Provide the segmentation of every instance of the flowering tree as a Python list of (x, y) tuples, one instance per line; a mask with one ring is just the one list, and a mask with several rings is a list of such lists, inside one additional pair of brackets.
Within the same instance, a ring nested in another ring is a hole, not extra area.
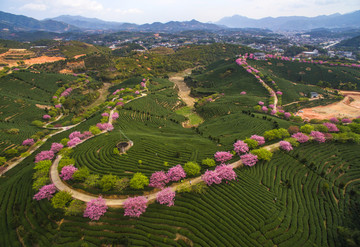
[(169, 207), (174, 205), (174, 201), (176, 193), (169, 188), (166, 188), (159, 192), (158, 193), (156, 199), (160, 204), (167, 204)]
[(270, 103), (269, 108), (273, 108), (272, 109), (275, 107), (273, 106), (275, 105), (271, 104)]
[(52, 143), (50, 151), (53, 151), (55, 153), (59, 152), (64, 146), (60, 143), (54, 143), (56, 142)]
[(335, 124), (333, 123), (326, 122), (322, 124), (327, 127), (329, 132), (339, 132), (339, 130)]
[(248, 152), (249, 151), (249, 147), (248, 146), (244, 141), (240, 140), (239, 140), (233, 144), (234, 148), (234, 150), (237, 154), (244, 153)]
[(54, 152), (52, 151), (42, 151), (36, 155), (35, 158), (35, 163), (36, 163), (43, 160), (52, 160), (54, 157)]
[(280, 141), (280, 147), (282, 150), (289, 151), (293, 150), (293, 148), (290, 142), (286, 141)]
[(33, 139), (27, 139), (23, 141), (22, 144), (24, 146), (31, 146), (35, 143)]
[(299, 143), (304, 143), (308, 141), (309, 140), (309, 136), (306, 135), (300, 132), (298, 132), (294, 134), (291, 137), (295, 138)]
[(243, 91), (239, 94), (244, 95), (246, 95), (246, 93), (247, 92)]
[(60, 107), (61, 109), (61, 104), (57, 104), (56, 106), (55, 104), (55, 108), (59, 109)]
[(170, 181), (177, 181), (181, 180), (181, 179), (186, 177), (186, 174), (183, 168), (180, 164), (177, 165), (169, 169), (167, 173), (167, 176)]
[(311, 138), (312, 136), (314, 140), (320, 143), (324, 143), (326, 140), (326, 139), (323, 133), (318, 131), (312, 131), (310, 134)]
[(60, 177), (65, 181), (67, 180), (71, 180), (73, 175), (78, 169), (72, 165), (67, 165), (69, 166), (64, 166), (61, 171)]
[(45, 114), (44, 116), (43, 114), (43, 119), (46, 120), (52, 119), (51, 118), (51, 116), (47, 114)]
[(69, 147), (73, 147), (80, 143), (81, 141), (82, 140), (78, 137), (76, 137), (67, 142), (67, 146)]
[(108, 208), (104, 199), (100, 196), (99, 198), (95, 199), (93, 199), (87, 203), (86, 208), (83, 215), (84, 217), (88, 217), (92, 220), (99, 220), (101, 216), (105, 214)]
[(215, 172), (217, 173), (219, 178), (221, 179), (228, 180), (232, 180), (236, 178), (237, 176), (233, 169), (234, 168), (229, 165), (228, 165), (222, 164), (224, 165), (220, 165), (215, 168)]
[(201, 177), (204, 182), (209, 186), (213, 184), (213, 183), (218, 184), (220, 184), (222, 180), (219, 176), (219, 174), (215, 171), (207, 170)]
[(291, 117), (291, 113), (287, 112), (285, 112), (284, 115), (285, 118), (288, 119)]
[(269, 109), (265, 106), (264, 105), (261, 109), (263, 110), (261, 111), (267, 112), (268, 110)]
[(52, 195), (56, 192), (56, 188), (54, 184), (48, 184), (50, 185), (46, 185), (39, 189), (38, 193), (35, 194), (33, 198), (34, 199), (39, 200), (37, 201), (47, 198), (49, 200), (54, 196)]
[(140, 93), (137, 89), (135, 92), (136, 95), (139, 95)]
[(156, 171), (158, 172), (154, 172), (151, 176), (149, 185), (150, 187), (161, 188), (165, 187), (166, 183), (170, 182), (168, 177), (164, 171)]
[(119, 116), (118, 112), (114, 112), (112, 115), (112, 119), (115, 120), (118, 118), (119, 118)]
[(263, 136), (253, 135), (249, 138), (252, 139), (258, 142), (258, 145), (262, 145), (265, 144), (265, 138)]
[(271, 115), (274, 115), (278, 112), (276, 110), (272, 110), (271, 113)]
[(138, 217), (143, 213), (146, 211), (147, 205), (147, 200), (146, 198), (142, 196), (137, 196), (139, 197), (135, 197), (129, 198), (125, 201), (123, 205), (124, 209), (124, 216), (134, 217)]
[(333, 117), (329, 119), (331, 123), (334, 123), (335, 124), (339, 122), (339, 120), (337, 118)]
[(107, 112), (103, 113), (100, 115), (103, 117), (109, 117), (109, 113), (105, 113)]
[(264, 102), (260, 101), (259, 100), (258, 105), (263, 106), (264, 104)]
[(112, 131), (114, 128), (112, 124), (108, 123), (97, 123), (96, 126), (101, 130)]
[(214, 155), (215, 160), (219, 162), (224, 163), (229, 160), (231, 160), (233, 156), (230, 152), (220, 151), (218, 153), (217, 151)]
[(69, 139), (71, 140), (77, 137), (77, 138), (81, 138), (82, 136), (81, 132), (79, 131), (75, 131), (73, 132), (69, 135)]
[(81, 137), (79, 138), (84, 139), (86, 139), (92, 136), (93, 134), (89, 131), (84, 131)]
[(146, 87), (146, 83), (144, 82), (142, 82), (140, 83), (141, 87), (145, 88)]
[(342, 121), (342, 123), (351, 123), (352, 121), (352, 120), (348, 118), (344, 118), (340, 121)]
[(250, 166), (254, 166), (257, 162), (258, 160), (257, 155), (254, 155), (250, 153), (248, 154), (247, 154), (240, 156), (241, 160), (242, 161), (244, 165)]
[(280, 91), (277, 91), (276, 93), (277, 95), (281, 95), (284, 94)]

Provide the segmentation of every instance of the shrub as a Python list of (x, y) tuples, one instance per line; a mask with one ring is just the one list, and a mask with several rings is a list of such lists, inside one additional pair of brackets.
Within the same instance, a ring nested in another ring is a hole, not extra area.
[(100, 176), (96, 174), (94, 174), (90, 175), (90, 176), (86, 178), (84, 182), (87, 187), (94, 187), (98, 185)]
[(65, 215), (68, 216), (76, 216), (80, 215), (84, 212), (85, 208), (85, 203), (82, 201), (75, 199), (71, 201), (69, 205), (65, 210)]
[(64, 138), (59, 142), (64, 146), (68, 145), (67, 144), (70, 140), (71, 139), (65, 138)]
[(309, 124), (306, 124), (300, 127), (300, 131), (307, 134), (310, 134), (312, 130), (313, 131), (314, 130), (314, 126), (313, 126)]
[(143, 174), (139, 172), (136, 172), (133, 177), (130, 181), (130, 187), (134, 189), (143, 189), (144, 187), (149, 185), (149, 179)]
[(202, 160), (202, 165), (206, 165), (207, 166), (212, 167), (216, 165), (215, 160), (210, 158), (205, 158), (207, 159)]
[(73, 179), (79, 181), (85, 181), (86, 178), (90, 176), (90, 172), (88, 168), (86, 167), (82, 167), (84, 168), (81, 168), (75, 171), (72, 176)]
[(247, 138), (243, 141), (246, 143), (250, 149), (253, 149), (257, 147), (258, 146), (258, 142), (255, 140), (248, 138)]
[(299, 132), (300, 130), (298, 126), (289, 126), (288, 130), (289, 134), (293, 134)]
[(110, 175), (104, 175), (101, 179), (98, 184), (102, 189), (102, 191), (108, 191), (112, 189), (115, 185), (115, 184), (118, 179), (118, 177), (114, 175), (108, 174)]
[(5, 161), (7, 161), (5, 157), (0, 157), (0, 166), (1, 166), (7, 162)]
[(200, 173), (201, 168), (197, 163), (193, 162), (187, 162), (184, 166), (184, 170), (186, 173), (187, 174), (191, 176), (194, 176)]
[(115, 186), (114, 187), (117, 192), (121, 192), (122, 191), (129, 186), (130, 182), (131, 181), (127, 178), (125, 177), (121, 179), (119, 179), (115, 182)]
[(54, 208), (58, 208), (65, 209), (65, 208), (69, 203), (72, 199), (72, 197), (70, 193), (66, 191), (61, 191), (56, 194), (55, 195), (51, 200), (51, 204), (52, 204)]
[(273, 155), (273, 153), (263, 148), (259, 148), (261, 149), (256, 149), (251, 151), (252, 154), (256, 155), (259, 160), (265, 160), (269, 161)]
[(97, 126), (90, 126), (89, 131), (94, 135), (96, 135), (102, 132), (101, 131)]

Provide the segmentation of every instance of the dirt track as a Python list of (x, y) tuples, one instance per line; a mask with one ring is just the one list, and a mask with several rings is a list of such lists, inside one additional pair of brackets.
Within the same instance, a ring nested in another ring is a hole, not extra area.
[(188, 87), (184, 81), (184, 77), (191, 74), (192, 68), (191, 68), (182, 72), (173, 74), (169, 79), (171, 81), (177, 86), (179, 90), (178, 94), (182, 100), (186, 103), (186, 105), (192, 108), (193, 108), (195, 103), (195, 99), (194, 98), (190, 96), (191, 89)]
[(344, 99), (338, 102), (325, 106), (319, 106), (311, 108), (306, 108), (302, 109), (303, 112), (298, 114), (303, 118), (306, 119), (306, 118), (311, 119), (328, 119), (333, 117), (337, 117), (341, 118), (345, 117), (350, 118), (355, 118), (360, 116), (360, 92), (352, 91), (340, 91), (345, 97)]

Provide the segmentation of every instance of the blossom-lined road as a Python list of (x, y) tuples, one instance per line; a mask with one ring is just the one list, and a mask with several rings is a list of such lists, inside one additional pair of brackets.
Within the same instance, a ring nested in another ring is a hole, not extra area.
[[(66, 191), (71, 193), (72, 197), (85, 202), (89, 202), (90, 200), (97, 199), (99, 195), (88, 194), (83, 192), (78, 191), (74, 189), (65, 183), (61, 180), (58, 171), (58, 164), (62, 157), (61, 155), (58, 155), (54, 161), (50, 169), (50, 178), (52, 182), (58, 190), (62, 191)], [(174, 191), (178, 190), (179, 187), (185, 184), (194, 185), (199, 183), (203, 181), (201, 176), (197, 176), (199, 177), (185, 179), (181, 182), (173, 183), (169, 188)], [(122, 207), (127, 198), (121, 198), (117, 199), (113, 198), (104, 198), (107, 206), (114, 207)], [(155, 202), (157, 194), (159, 191), (155, 189), (148, 194), (143, 194), (147, 197), (148, 204)], [(262, 147), (269, 151), (273, 152), (279, 149), (280, 143), (276, 143)], [(242, 166), (243, 162), (240, 160), (233, 163), (229, 164), (234, 169)]]

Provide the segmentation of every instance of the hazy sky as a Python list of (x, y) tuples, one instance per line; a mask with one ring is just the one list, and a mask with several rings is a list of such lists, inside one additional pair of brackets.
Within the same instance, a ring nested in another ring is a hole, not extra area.
[(339, 12), (340, 14), (351, 12), (360, 9), (360, 0), (0, 0), (0, 10), (2, 11), (29, 16), (38, 19), (42, 19), (66, 14), (71, 15), (81, 15), (87, 17), (94, 17), (106, 20), (137, 23), (151, 23), (156, 21), (165, 22), (172, 20), (181, 21), (195, 19), (204, 22), (214, 22), (226, 16), (231, 16), (236, 14), (257, 19), (270, 16), (274, 17), (295, 15), (312, 17), (318, 15), (331, 14)]

